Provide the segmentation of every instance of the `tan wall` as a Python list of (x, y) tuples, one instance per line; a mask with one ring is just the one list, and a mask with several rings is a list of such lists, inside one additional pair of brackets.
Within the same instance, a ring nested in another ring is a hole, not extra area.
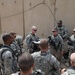
[[(69, 31), (70, 35), (72, 32), (72, 30), (75, 26), (75, 20), (74, 22), (75, 18), (75, 0), (28, 0), (24, 0), (24, 16), (25, 30), (25, 35), (27, 35), (31, 30), (31, 26), (33, 25), (37, 26), (38, 30), (37, 34), (42, 38), (43, 37), (48, 37), (48, 36), (51, 32), (51, 31), (53, 28), (56, 21), (54, 21), (54, 17), (55, 15), (55, 19), (58, 21), (60, 18), (63, 22), (63, 23)], [(23, 6), (22, 2), (23, 0), (0, 0), (0, 10), (1, 20), (1, 24), (0, 22), (1, 26), (0, 29), (2, 29), (2, 33), (5, 32), (15, 31), (17, 33), (21, 35), (23, 35), (23, 11), (22, 4)], [(54, 2), (56, 1), (56, 5), (54, 5)], [(54, 14), (54, 8), (56, 9)]]
[(71, 35), (72, 33), (73, 28), (75, 28), (75, 0), (57, 0), (56, 8), (57, 8), (56, 12), (56, 16), (57, 20), (62, 19), (63, 23), (66, 27)]

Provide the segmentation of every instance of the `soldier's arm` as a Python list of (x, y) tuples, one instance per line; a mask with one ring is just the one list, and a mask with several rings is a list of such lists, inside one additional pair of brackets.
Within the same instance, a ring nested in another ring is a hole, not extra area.
[(13, 43), (10, 45), (13, 50), (16, 51), (16, 48), (14, 44)]
[(53, 56), (52, 55), (53, 63), (53, 64), (56, 69), (60, 69), (60, 62)]
[(60, 75), (60, 62), (53, 56), (52, 55), (52, 60), (53, 66), (58, 75)]
[(63, 38), (67, 37), (68, 33), (67, 29), (64, 27), (64, 33)]
[(3, 53), (2, 57), (4, 62), (4, 66), (5, 72), (6, 75), (10, 75), (12, 72), (12, 59), (13, 61), (12, 53), (9, 51), (5, 51), (7, 52)]
[(27, 46), (31, 47), (32, 43), (32, 41), (30, 36), (29, 34), (26, 38), (26, 40)]
[(63, 45), (63, 39), (60, 35), (59, 37), (60, 43), (61, 44)]

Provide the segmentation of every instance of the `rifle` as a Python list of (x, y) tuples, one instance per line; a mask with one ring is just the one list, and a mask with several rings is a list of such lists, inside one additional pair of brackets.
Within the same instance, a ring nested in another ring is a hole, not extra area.
[(52, 47), (53, 45), (54, 50), (56, 50), (56, 52), (58, 48), (57, 48), (56, 44), (51, 38), (51, 36), (48, 37), (49, 41), (49, 43)]

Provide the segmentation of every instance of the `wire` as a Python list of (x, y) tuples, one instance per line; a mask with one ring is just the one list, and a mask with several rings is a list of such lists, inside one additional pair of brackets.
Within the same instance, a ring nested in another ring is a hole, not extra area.
[(24, 12), (21, 12), (11, 15), (3, 17), (0, 18), (2, 19), (9, 18), (10, 17), (18, 15), (23, 13)]
[[(51, 9), (45, 2), (45, 0), (42, 0), (44, 1), (40, 3), (29, 9), (24, 11), (25, 12), (29, 11), (33, 9), (39, 5), (43, 4), (47, 6), (53, 17), (57, 24), (57, 21)], [(15, 16), (23, 13), (24, 12), (21, 12), (11, 15), (3, 17), (0, 18), (3, 19)]]

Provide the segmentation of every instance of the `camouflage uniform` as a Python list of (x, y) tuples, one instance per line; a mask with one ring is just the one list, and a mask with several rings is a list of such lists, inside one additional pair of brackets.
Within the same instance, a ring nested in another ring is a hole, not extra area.
[(54, 35), (50, 35), (50, 37), (51, 37), (49, 41), (50, 43), (50, 49), (51, 47), (50, 51), (52, 55), (53, 54), (59, 61), (61, 58), (61, 53), (63, 49), (63, 39), (62, 38), (59, 34), (55, 36)]
[[(29, 75), (45, 75), (44, 72), (40, 71), (42, 70), (36, 70), (38, 71), (33, 71), (33, 73)], [(12, 75), (21, 75), (20, 72), (15, 73), (11, 74)]]
[[(63, 41), (64, 47), (63, 45), (64, 51), (64, 56), (63, 54), (64, 58), (69, 58), (67, 57), (68, 55), (68, 48), (67, 44), (68, 32), (64, 25), (62, 25), (62, 23), (60, 27), (58, 23), (57, 27), (54, 27), (58, 30), (58, 34), (60, 34), (63, 39)], [(60, 23), (60, 21), (58, 22)]]
[(67, 53), (68, 51), (67, 42), (68, 32), (64, 25), (60, 26), (59, 28), (59, 26), (55, 27), (58, 31), (58, 35), (59, 33), (64, 40), (63, 39), (64, 48), (63, 46), (64, 50), (64, 53)]
[(10, 45), (14, 52), (17, 58), (18, 60), (18, 58), (21, 54), (20, 48), (16, 42), (17, 41), (12, 41), (14, 42)]
[(60, 34), (62, 38), (66, 38), (68, 34), (68, 32), (66, 28), (64, 28), (66, 27), (62, 25), (61, 27), (56, 26), (58, 27), (54, 27), (58, 30), (58, 34)]
[(73, 43), (74, 49), (75, 47), (75, 35), (72, 35), (70, 38)]
[(75, 67), (73, 66), (71, 66), (71, 67), (67, 69), (67, 71), (60, 75), (75, 75)]
[(22, 55), (23, 44), (23, 40), (22, 36), (18, 35), (17, 35), (15, 39), (16, 41), (16, 42), (20, 48), (20, 51)]
[(14, 70), (17, 69), (17, 63), (15, 59), (15, 57), (11, 48), (9, 47), (11, 46), (3, 45), (5, 46), (1, 48), (0, 51), (0, 55), (1, 67), (3, 74), (4, 75), (9, 75), (17, 71), (18, 70)]
[(69, 55), (74, 52), (75, 52), (75, 35), (73, 34), (70, 38), (70, 40), (68, 40), (68, 43)]
[[(35, 42), (39, 41), (39, 39), (35, 34), (29, 33), (31, 34), (27, 35), (25, 41), (26, 39), (26, 43), (30, 53), (33, 53), (35, 49), (34, 48), (33, 41), (37, 41)], [(36, 47), (36, 49), (37, 49), (37, 48)]]
[[(43, 53), (40, 51), (39, 52), (36, 52), (32, 54), (33, 57), (34, 58), (35, 67), (34, 68), (36, 70), (36, 69), (39, 69), (45, 73), (45, 75), (60, 75), (60, 73), (59, 73), (60, 63), (57, 61), (57, 59), (47, 51), (47, 52), (43, 52)], [(43, 57), (43, 59), (41, 59)], [(43, 59), (45, 59), (43, 60)]]

